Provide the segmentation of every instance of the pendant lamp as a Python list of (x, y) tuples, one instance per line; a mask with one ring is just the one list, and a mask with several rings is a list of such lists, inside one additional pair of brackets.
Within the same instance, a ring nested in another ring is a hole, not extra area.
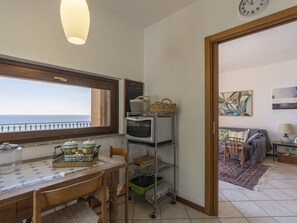
[(63, 0), (61, 1), (60, 10), (60, 15), (63, 28), (66, 37), (69, 42), (73, 44), (82, 45), (86, 42), (88, 35), (90, 23), (90, 16), (88, 6), (86, 0)]

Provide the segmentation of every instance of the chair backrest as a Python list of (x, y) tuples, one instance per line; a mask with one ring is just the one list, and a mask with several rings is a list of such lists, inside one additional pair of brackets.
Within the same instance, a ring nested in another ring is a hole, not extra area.
[(238, 154), (238, 150), (244, 149), (245, 147), (244, 139), (243, 138), (229, 137), (228, 138), (227, 142), (226, 140), (226, 145), (224, 146), (229, 147), (229, 152), (232, 154)]
[(102, 194), (102, 222), (104, 223), (106, 218), (106, 175), (104, 172), (99, 175), (87, 180), (70, 185), (50, 190), (39, 189), (34, 191), (33, 200), (33, 223), (41, 223), (41, 211), (44, 209), (53, 208), (60, 205), (64, 204), (68, 202), (82, 197), (89, 194), (96, 192), (101, 188)]
[(116, 156), (120, 156), (124, 158), (126, 163), (125, 170), (125, 183), (124, 187), (126, 195), (127, 197), (128, 195), (128, 186), (129, 184), (128, 179), (129, 181), (128, 176), (128, 164), (129, 160), (128, 162), (129, 156), (127, 150), (123, 148), (115, 148), (111, 146), (110, 149), (110, 157)]
[(128, 154), (127, 150), (126, 150), (123, 148), (115, 148), (111, 146), (110, 149), (110, 157), (117, 156), (121, 156), (125, 159), (126, 165), (128, 162)]
[(244, 139), (242, 138), (232, 137), (228, 137), (228, 141), (239, 144), (244, 144)]

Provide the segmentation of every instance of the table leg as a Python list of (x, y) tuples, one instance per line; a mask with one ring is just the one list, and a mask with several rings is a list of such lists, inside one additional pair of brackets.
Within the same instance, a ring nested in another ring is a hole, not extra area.
[(275, 155), (276, 145), (273, 145), (273, 163), (275, 159)]
[(110, 223), (117, 223), (118, 217), (118, 210), (117, 193), (117, 187), (119, 183), (119, 170), (111, 172), (111, 184), (109, 190), (109, 196), (110, 194), (109, 201), (109, 213)]

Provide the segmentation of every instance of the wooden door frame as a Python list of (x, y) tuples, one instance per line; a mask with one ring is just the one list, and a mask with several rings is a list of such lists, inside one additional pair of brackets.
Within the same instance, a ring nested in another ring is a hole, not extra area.
[(207, 215), (218, 215), (218, 81), (219, 67), (218, 44), (258, 32), (274, 27), (297, 20), (297, 6), (273, 14), (248, 23), (236, 27), (205, 38), (205, 208), (204, 210)]

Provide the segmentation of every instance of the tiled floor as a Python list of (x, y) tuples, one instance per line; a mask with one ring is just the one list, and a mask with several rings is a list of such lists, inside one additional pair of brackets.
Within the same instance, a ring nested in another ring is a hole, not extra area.
[[(197, 211), (180, 203), (173, 205), (169, 204), (164, 204), (160, 209), (156, 219), (151, 219), (149, 216), (152, 210), (151, 206), (141, 200), (132, 200), (129, 204), (129, 223), (148, 223), (152, 222), (161, 223), (297, 223), (297, 166), (276, 162), (272, 162), (272, 158), (267, 158), (264, 163), (271, 166), (265, 175), (261, 179), (255, 191), (248, 190), (244, 188), (220, 181), (219, 184), (219, 217), (211, 217)], [(124, 218), (123, 205), (120, 208), (120, 220)], [(124, 222), (124, 220), (118, 222)]]

